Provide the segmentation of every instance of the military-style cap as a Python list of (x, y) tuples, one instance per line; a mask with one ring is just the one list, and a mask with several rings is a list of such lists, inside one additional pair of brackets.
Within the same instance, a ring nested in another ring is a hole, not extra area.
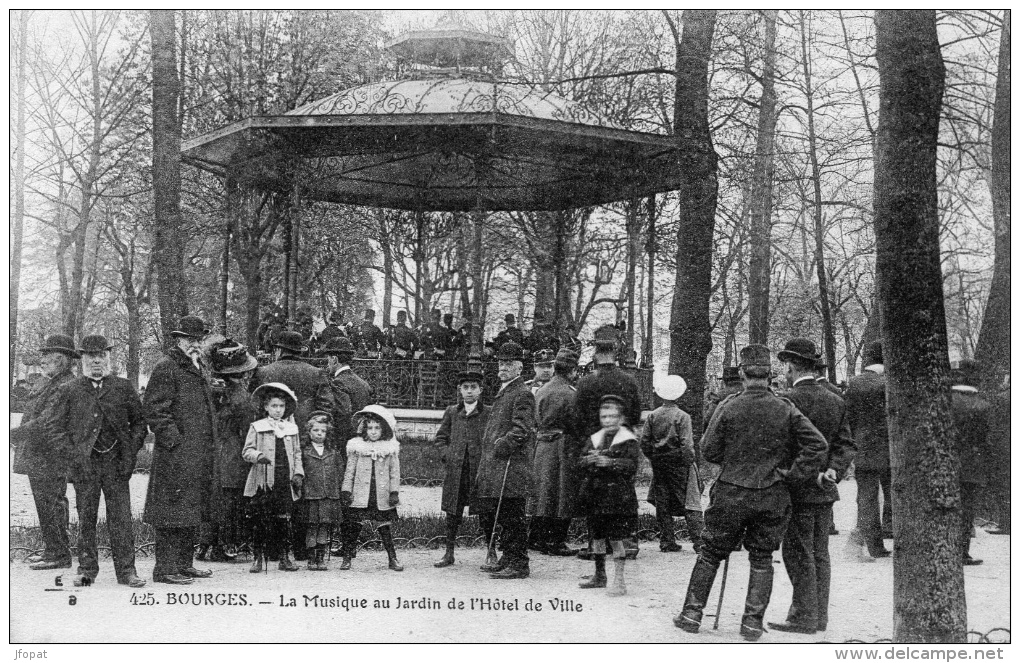
[(374, 310), (370, 309), (366, 309), (365, 313), (364, 314), (364, 319), (369, 320), (374, 320), (376, 313)]
[(514, 325), (516, 321), (514, 314), (506, 314), (504, 321), (509, 325)]
[(341, 336), (329, 340), (326, 344), (320, 351), (324, 355), (346, 355), (353, 356), (355, 353), (355, 349), (350, 339), (346, 337)]
[(739, 367), (733, 366), (724, 367), (722, 378), (723, 382), (738, 381), (742, 380), (739, 371)]
[(46, 338), (43, 347), (39, 348), (39, 352), (44, 354), (49, 353), (60, 353), (73, 358), (80, 358), (80, 354), (75, 349), (73, 339), (69, 336), (61, 334), (55, 334)]
[(622, 397), (618, 395), (614, 394), (606, 394), (601, 398), (599, 403), (600, 407), (609, 403), (613, 403), (619, 405), (621, 409), (626, 407), (626, 403)]
[(497, 360), (502, 361), (523, 361), (524, 357), (524, 352), (522, 347), (518, 344), (512, 341), (510, 341), (503, 344), (498, 350), (496, 354)]
[(457, 382), (458, 386), (466, 382), (477, 382), (480, 386), (484, 381), (484, 376), (480, 371), (474, 370), (470, 369), (458, 372), (457, 377)]
[(442, 318), (444, 322), (448, 324), (448, 325), (452, 323), (454, 315), (450, 313), (445, 313)]
[(778, 353), (778, 357), (779, 361), (786, 361), (791, 358), (798, 358), (809, 362), (816, 363), (819, 357), (814, 342), (805, 338), (793, 338), (788, 341), (783, 350)]
[(204, 321), (200, 317), (188, 315), (181, 318), (178, 325), (178, 329), (171, 331), (169, 335), (177, 337), (187, 337), (200, 339), (204, 337), (208, 334), (208, 329)]
[(403, 310), (401, 310), (397, 312), (397, 319), (399, 320), (406, 319), (407, 317), (407, 312)]
[(534, 352), (532, 357), (534, 365), (546, 364), (550, 364), (554, 362), (556, 358), (555, 353), (550, 349), (542, 349)]
[(602, 326), (595, 330), (593, 337), (594, 344), (597, 351), (604, 351), (608, 352), (615, 351), (617, 347), (618, 331), (615, 326), (607, 324)]
[(277, 341), (274, 343), (274, 347), (278, 347), (292, 352), (298, 354), (305, 352), (308, 348), (303, 343), (303, 338), (300, 333), (293, 331), (286, 331), (279, 334)]
[(555, 357), (555, 365), (569, 370), (577, 367), (579, 358), (577, 354), (568, 348), (564, 347), (565, 348), (560, 348)]
[(766, 346), (754, 344), (746, 346), (740, 350), (740, 366), (745, 367), (752, 366), (767, 367), (771, 367), (771, 358), (770, 351)]
[(102, 335), (89, 335), (82, 338), (78, 348), (78, 352), (84, 354), (92, 354), (105, 352), (111, 350), (114, 346)]
[(315, 419), (324, 420), (327, 425), (332, 425), (332, 415), (328, 412), (321, 410), (315, 410), (309, 414), (307, 420), (310, 425)]
[(434, 317), (440, 317), (442, 314), (440, 309), (433, 309), (430, 314)]

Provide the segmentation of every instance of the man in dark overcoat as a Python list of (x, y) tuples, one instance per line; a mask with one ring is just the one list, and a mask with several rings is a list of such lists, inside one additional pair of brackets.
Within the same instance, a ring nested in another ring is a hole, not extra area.
[(171, 336), (176, 345), (154, 367), (148, 383), (144, 401), (149, 423), (156, 437), (143, 519), (155, 529), (155, 564), (153, 575), (155, 582), (174, 584), (191, 584), (193, 578), (208, 578), (213, 572), (194, 568), (193, 555), (199, 526), (211, 518), (210, 503), (217, 436), (215, 409), (210, 388), (200, 365), (201, 341), (208, 333), (204, 322), (196, 316), (184, 316)]
[(112, 347), (102, 335), (91, 335), (83, 338), (78, 351), (82, 356), (83, 376), (62, 384), (45, 415), (47, 431), (55, 447), (64, 451), (68, 462), (70, 476), (75, 488), (75, 499), (79, 520), (78, 556), (79, 560), (78, 574), (92, 582), (99, 572), (96, 530), (100, 497), (104, 499), (115, 571), (118, 583), (138, 589), (146, 584), (136, 573), (133, 528), (131, 515), (129, 481), (135, 467), (137, 453), (144, 443), (147, 427), (141, 401), (129, 381), (110, 374), (110, 351)]
[(980, 372), (978, 363), (973, 360), (961, 360), (951, 373), (952, 382), (951, 405), (956, 432), (957, 448), (961, 465), (960, 479), (961, 489), (961, 547), (964, 565), (979, 565), (983, 561), (970, 556), (970, 546), (975, 516), (975, 507), (987, 479), (986, 457), (991, 406), (977, 390), (980, 383)]
[(458, 531), (462, 521), (464, 509), (470, 506), (470, 495), (478, 470), (481, 454), (481, 442), (491, 408), (480, 401), (484, 376), (479, 371), (469, 370), (458, 373), (458, 386), (461, 402), (446, 409), (435, 439), (436, 446), (444, 449), (445, 474), (441, 500), (441, 509), (446, 515), (446, 551), (442, 559), (433, 566), (440, 568), (454, 564), (454, 550)]
[(792, 518), (782, 545), (782, 557), (793, 588), (792, 602), (786, 622), (768, 624), (774, 630), (809, 634), (827, 629), (831, 571), (828, 543), (833, 514), (833, 503), (839, 499), (837, 483), (842, 480), (856, 453), (856, 445), (851, 437), (844, 400), (816, 380), (815, 371), (816, 356), (814, 343), (803, 337), (789, 340), (777, 357), (787, 365), (786, 379), (791, 388), (786, 395), (823, 435), (828, 443), (828, 453), (821, 471), (814, 480), (791, 485)]
[(67, 458), (46, 431), (44, 414), (53, 404), (59, 389), (62, 385), (73, 380), (72, 361), (80, 357), (71, 338), (60, 333), (47, 337), (44, 347), (40, 348), (42, 370), (48, 381), (31, 398), (18, 428), (11, 430), (11, 442), (16, 448), (13, 472), (28, 476), (39, 520), (44, 547), (42, 555), (34, 555), (27, 559), (32, 570), (48, 570), (71, 567), (71, 555), (67, 530), (69, 521), (69, 504), (67, 498)]
[(495, 526), (501, 526), (500, 544), (503, 554), (497, 561), (494, 557), (492, 544), (482, 571), (491, 572), (491, 577), (501, 579), (527, 578), (530, 573), (527, 545), (526, 502), (531, 489), (530, 463), (534, 440), (535, 412), (534, 397), (521, 378), (523, 367), (523, 348), (515, 342), (508, 342), (499, 349), (497, 356), (501, 387), (494, 400), (483, 435), (479, 468), (471, 501), (473, 511), (476, 504), (483, 531), (489, 539), (495, 535)]
[[(886, 402), (886, 380), (881, 342), (877, 341), (869, 346), (864, 356), (864, 372), (849, 379), (845, 394), (848, 422), (858, 449), (855, 461), (855, 480), (857, 484), (857, 531), (850, 540), (859, 547), (863, 541), (871, 558), (888, 557), (891, 553), (884, 547), (883, 538), (882, 512), (879, 507), (879, 490), (891, 514), (891, 473)], [(872, 561), (868, 557), (860, 556), (861, 561)]]
[(414, 358), (419, 346), (418, 338), (414, 331), (407, 325), (407, 312), (402, 310), (397, 312), (397, 324), (390, 328), (387, 337), (387, 345), (392, 349), (393, 357), (399, 360), (410, 360)]
[[(604, 325), (595, 331), (594, 338), (595, 351), (593, 361), (595, 368), (594, 372), (578, 379), (575, 406), (578, 438), (583, 441), (601, 429), (600, 416), (600, 403), (603, 396), (613, 394), (623, 399), (625, 404), (623, 414), (626, 426), (635, 429), (640, 425), (642, 410), (638, 385), (633, 377), (619, 368), (617, 361), (619, 331), (614, 325)], [(637, 533), (637, 519), (633, 523), (633, 536), (625, 540), (629, 558), (634, 559), (638, 553)], [(581, 551), (582, 558), (588, 558), (591, 551)]]
[(773, 580), (772, 553), (780, 547), (792, 510), (788, 482), (815, 480), (825, 460), (827, 445), (821, 433), (789, 400), (774, 395), (768, 388), (771, 363), (768, 347), (750, 344), (740, 352), (744, 391), (720, 403), (701, 440), (703, 456), (708, 461), (721, 465), (721, 472), (712, 489), (710, 505), (706, 513), (702, 547), (688, 584), (683, 611), (673, 619), (675, 626), (692, 633), (698, 632), (706, 603), (719, 566), (742, 541), (749, 553), (750, 575), (740, 633), (745, 640), (757, 641), (764, 631), (763, 618), (771, 596)]
[(565, 347), (555, 355), (554, 376), (536, 392), (537, 426), (536, 443), (533, 461), (534, 490), (531, 507), (530, 548), (554, 556), (576, 556), (577, 551), (568, 547), (566, 541), (571, 520), (576, 514), (575, 502), (579, 479), (579, 453), (582, 441), (578, 437), (575, 419), (576, 391), (572, 384), (577, 375), (577, 355)]

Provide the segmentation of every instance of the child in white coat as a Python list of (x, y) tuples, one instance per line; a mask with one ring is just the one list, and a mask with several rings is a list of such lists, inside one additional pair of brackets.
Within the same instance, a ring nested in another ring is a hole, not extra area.
[[(400, 476), (399, 445), (395, 435), (396, 421), (392, 413), (381, 405), (368, 405), (354, 416), (360, 420), (358, 428), (359, 435), (347, 442), (347, 466), (341, 490), (341, 500), (349, 509), (348, 517), (352, 523), (370, 520), (378, 531), (389, 558), (389, 568), (394, 571), (402, 571), (403, 567), (398, 563), (391, 533), (391, 524), (398, 516), (396, 508), (399, 503)], [(342, 561), (341, 570), (348, 570), (351, 566), (351, 558), (347, 556), (356, 544), (360, 527), (350, 527), (347, 532), (349, 539), (345, 548), (346, 553)]]
[(248, 500), (248, 509), (252, 530), (254, 560), (250, 573), (262, 572), (264, 562), (276, 552), (279, 556), (279, 570), (294, 571), (299, 569), (289, 557), (290, 523), (295, 501), (300, 498), (304, 475), (298, 427), (292, 419), (297, 400), (293, 392), (283, 383), (267, 383), (257, 387), (252, 396), (259, 400), (267, 416), (250, 424), (242, 454), (243, 459), (252, 464), (243, 494)]

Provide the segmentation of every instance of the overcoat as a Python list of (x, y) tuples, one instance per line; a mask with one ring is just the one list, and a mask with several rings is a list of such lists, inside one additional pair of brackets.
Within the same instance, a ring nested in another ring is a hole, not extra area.
[[(351, 493), (351, 507), (359, 509), (371, 509), (370, 499), (375, 498), (378, 511), (385, 511), (392, 508), (389, 503), (390, 493), (400, 491), (400, 479), (399, 442), (394, 438), (372, 442), (356, 437), (347, 442), (347, 463), (341, 491)], [(373, 476), (375, 480), (375, 495), (370, 495)]]
[(228, 382), (226, 387), (213, 390), (213, 398), (216, 411), (217, 431), (217, 451), (214, 465), (215, 487), (242, 489), (249, 470), (249, 464), (243, 459), (242, 454), (248, 429), (259, 416), (248, 392), (241, 384)]
[(614, 394), (624, 399), (625, 404), (624, 411), (627, 426), (634, 428), (640, 424), (641, 414), (641, 404), (639, 390), (635, 379), (615, 365), (600, 365), (594, 373), (582, 377), (577, 383), (576, 406), (576, 416), (578, 433), (582, 440), (601, 429), (601, 424), (599, 414), (601, 397), (610, 394)]
[(283, 383), (293, 391), (297, 398), (297, 404), (294, 414), (295, 422), (300, 430), (304, 432), (309, 414), (316, 410), (330, 412), (333, 408), (333, 395), (327, 379), (322, 370), (293, 356), (283, 356), (277, 361), (256, 370), (249, 387), (253, 391), (260, 385), (273, 382)]
[[(248, 430), (242, 454), (244, 460), (250, 464), (244, 490), (244, 497), (254, 497), (260, 486), (266, 485), (272, 490), (275, 486), (275, 465), (277, 437), (274, 429), (267, 417), (253, 422)], [(295, 475), (304, 475), (302, 453), (298, 431), (293, 422), (287, 421), (285, 424), (287, 433), (282, 438), (285, 448), (289, 466), (289, 476), (292, 480)], [(270, 459), (270, 464), (260, 466), (257, 462), (261, 456)], [(293, 501), (299, 499), (299, 494), (290, 486)]]
[(811, 422), (822, 434), (829, 446), (821, 472), (833, 468), (836, 472), (836, 483), (825, 482), (820, 488), (815, 479), (791, 483), (790, 488), (793, 503), (832, 503), (839, 499), (837, 483), (842, 480), (856, 454), (857, 446), (852, 437), (846, 415), (846, 405), (842, 398), (830, 390), (831, 385), (819, 383), (809, 378), (798, 382), (785, 395)]
[(343, 459), (344, 454), (337, 451), (330, 446), (325, 446), (322, 455), (317, 454), (310, 443), (303, 446), (302, 451), (302, 469), (304, 473), (304, 481), (302, 489), (302, 498), (308, 500), (339, 500), (341, 483), (343, 478)]
[(469, 469), (471, 482), (477, 476), (481, 455), (482, 437), (492, 408), (479, 402), (470, 414), (466, 414), (463, 403), (447, 408), (435, 438), (435, 444), (440, 447), (445, 447), (445, 474), (440, 508), (447, 513), (457, 513), (458, 503), (462, 488), (461, 483), (465, 462)]
[(575, 516), (579, 474), (578, 461), (580, 445), (576, 429), (575, 414), (576, 390), (561, 375), (556, 375), (540, 388), (536, 394), (537, 422), (537, 431), (533, 463), (534, 491), (530, 510), (534, 516), (567, 519)]
[(333, 399), (333, 438), (339, 449), (344, 449), (347, 441), (356, 436), (356, 432), (353, 420), (353, 415), (375, 401), (374, 395), (371, 386), (348, 366), (340, 369), (336, 374), (328, 377)]
[(586, 440), (580, 451), (581, 458), (592, 452), (614, 459), (610, 467), (580, 466), (583, 473), (580, 482), (578, 500), (581, 512), (584, 516), (611, 515), (637, 517), (638, 505), (634, 481), (640, 456), (639, 442), (633, 432), (622, 426), (611, 439), (607, 439), (605, 430), (601, 429)]
[(652, 477), (647, 499), (659, 512), (675, 515), (682, 515), (686, 508), (691, 471), (695, 457), (691, 418), (688, 414), (673, 403), (666, 403), (649, 414), (644, 422), (640, 439), (641, 450), (649, 460), (652, 468)]
[(69, 479), (75, 483), (91, 480), (89, 459), (101, 432), (116, 438), (117, 443), (109, 453), (115, 457), (121, 477), (129, 478), (134, 469), (137, 453), (143, 444), (148, 429), (139, 396), (128, 380), (114, 376), (106, 376), (102, 381), (102, 386), (97, 389), (89, 378), (82, 376), (61, 384), (45, 414), (46, 429), (55, 448), (66, 456), (69, 467)]
[(195, 527), (210, 519), (210, 498), (217, 439), (216, 417), (210, 388), (203, 374), (180, 348), (175, 348), (153, 368), (145, 393), (144, 402), (149, 424), (156, 436), (143, 520), (154, 527), (163, 528)]
[(53, 405), (60, 387), (76, 378), (69, 369), (51, 378), (40, 390), (33, 395), (18, 427), (10, 431), (10, 440), (16, 449), (12, 472), (45, 479), (55, 479), (64, 478), (68, 472), (67, 458), (62, 449), (58, 448), (46, 429), (44, 413)]
[(960, 482), (985, 486), (987, 479), (987, 469), (985, 462), (987, 451), (991, 405), (973, 387), (953, 386), (951, 400), (953, 417), (956, 430), (957, 448), (961, 464)]
[(849, 378), (845, 396), (848, 422), (850, 427), (851, 434), (857, 445), (856, 468), (862, 470), (881, 471), (890, 469), (890, 455), (886, 406), (886, 375), (866, 370), (862, 374)]
[(532, 455), (535, 430), (535, 398), (520, 376), (503, 386), (493, 401), (482, 439), (480, 464), (472, 497), (472, 505), (477, 498), (498, 500), (505, 473), (506, 479), (504, 498), (527, 498), (531, 490), (530, 460)]

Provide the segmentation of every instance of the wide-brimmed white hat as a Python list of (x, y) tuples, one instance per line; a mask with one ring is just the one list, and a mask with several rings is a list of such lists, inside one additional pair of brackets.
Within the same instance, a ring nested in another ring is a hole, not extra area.
[(677, 375), (667, 375), (658, 381), (654, 388), (655, 393), (664, 400), (671, 401), (678, 399), (686, 392), (687, 388), (686, 381), (681, 377)]

